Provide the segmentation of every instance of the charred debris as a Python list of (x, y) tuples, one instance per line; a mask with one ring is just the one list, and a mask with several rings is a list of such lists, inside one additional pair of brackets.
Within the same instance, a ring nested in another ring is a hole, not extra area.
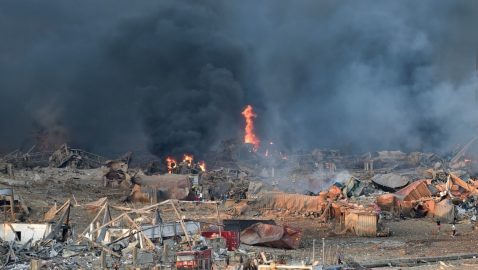
[[(299, 249), (308, 243), (303, 230), (286, 222), (289, 216), (313, 220), (332, 237), (351, 235), (362, 237), (384, 237), (394, 234), (382, 221), (427, 217), (449, 223), (464, 221), (475, 222), (478, 202), (478, 183), (474, 173), (475, 161), (466, 154), (472, 143), (466, 145), (447, 158), (432, 153), (383, 151), (361, 155), (345, 155), (335, 150), (315, 150), (287, 155), (275, 148), (273, 142), (258, 150), (255, 144), (232, 141), (225, 141), (219, 151), (207, 155), (206, 161), (196, 162), (193, 156), (185, 154), (179, 162), (169, 156), (164, 162), (152, 161), (133, 164), (133, 153), (128, 153), (115, 160), (65, 145), (53, 152), (15, 151), (0, 158), (0, 202), (3, 212), (3, 223), (0, 227), (0, 259), (3, 269), (41, 269), (102, 268), (125, 269), (136, 267), (163, 269), (214, 269), (235, 269), (241, 267), (248, 269), (355, 269), (343, 260), (338, 251), (320, 254), (319, 250), (300, 258), (285, 257), (261, 251), (260, 246), (284, 250)], [(29, 199), (27, 191), (42, 186), (53, 186), (59, 183), (64, 187), (83, 182), (93, 183), (85, 198), (74, 190), (67, 195), (47, 202), (41, 208)], [(99, 195), (93, 197), (93, 185), (97, 187)]]

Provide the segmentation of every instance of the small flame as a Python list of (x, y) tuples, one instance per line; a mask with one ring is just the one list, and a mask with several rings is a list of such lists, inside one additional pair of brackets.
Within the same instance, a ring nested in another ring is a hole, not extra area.
[(203, 161), (202, 161), (198, 163), (198, 165), (201, 170), (201, 171), (205, 172), (206, 170), (206, 163)]
[(188, 167), (191, 167), (193, 162), (193, 155), (184, 154), (183, 161), (184, 162), (186, 162)]
[(166, 160), (167, 165), (168, 169), (168, 173), (171, 174), (172, 174), (173, 170), (177, 167), (177, 163), (176, 160), (170, 157), (167, 157)]
[(255, 114), (251, 105), (249, 105), (243, 110), (242, 114), (244, 117), (246, 122), (245, 131), (244, 142), (253, 145), (253, 150), (256, 151), (258, 150), (260, 144), (260, 140), (257, 137), (254, 132), (254, 120), (252, 120), (258, 116)]

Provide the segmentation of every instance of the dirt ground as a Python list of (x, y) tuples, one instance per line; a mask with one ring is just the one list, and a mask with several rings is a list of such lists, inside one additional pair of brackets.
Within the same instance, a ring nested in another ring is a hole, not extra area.
[[(316, 258), (320, 259), (322, 251), (322, 238), (325, 238), (325, 252), (329, 261), (335, 260), (334, 254), (339, 251), (347, 262), (355, 262), (359, 264), (398, 258), (410, 258), (453, 255), (454, 254), (467, 254), (476, 252), (478, 247), (478, 231), (474, 231), (471, 224), (461, 223), (457, 225), (457, 236), (451, 236), (451, 224), (442, 224), (441, 232), (437, 233), (436, 223), (429, 218), (385, 221), (384, 225), (392, 231), (392, 236), (382, 238), (360, 237), (348, 235), (335, 235), (329, 234), (334, 225), (320, 223), (317, 219), (299, 216), (290, 216), (270, 211), (257, 216), (239, 217), (246, 219), (274, 219), (279, 224), (286, 224), (303, 229), (303, 237), (300, 250), (280, 250), (268, 248), (241, 245), (241, 249), (248, 251), (265, 251), (278, 255), (286, 254), (293, 257), (298, 261), (312, 257), (313, 240), (316, 239)], [(15, 191), (22, 196), (28, 206), (32, 209), (32, 213), (27, 222), (39, 222), (43, 214), (56, 202), (60, 205), (67, 199), (71, 199), (81, 205), (107, 196), (111, 204), (120, 204), (118, 200), (129, 192), (119, 188), (104, 188), (98, 180), (87, 181), (70, 179), (71, 180), (58, 182), (53, 181), (34, 185), (30, 187), (16, 187)], [(397, 267), (388, 269), (478, 269), (478, 259), (473, 259), (465, 260), (438, 262), (412, 267)], [(215, 223), (217, 219), (214, 208), (210, 206), (190, 204), (192, 205), (180, 207), (181, 214), (189, 218)], [(81, 207), (73, 207), (71, 217), (77, 232), (82, 231), (94, 217), (96, 213), (89, 213)], [(224, 206), (220, 206), (221, 218), (233, 218), (225, 212)], [(176, 219), (172, 212), (166, 211), (162, 214), (167, 219)], [(145, 205), (136, 204), (131, 206), (138, 208)]]

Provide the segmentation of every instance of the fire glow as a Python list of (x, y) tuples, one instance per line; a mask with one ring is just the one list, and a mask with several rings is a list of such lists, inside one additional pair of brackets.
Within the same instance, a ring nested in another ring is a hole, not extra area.
[(192, 155), (184, 154), (183, 161), (183, 162), (187, 163), (187, 166), (190, 167), (192, 166), (193, 162), (193, 157)]
[(174, 158), (168, 157), (167, 156), (166, 161), (168, 169), (168, 173), (171, 174), (172, 174), (172, 171), (176, 168), (177, 164), (176, 160), (172, 159)]
[(203, 161), (202, 161), (198, 163), (198, 165), (201, 170), (201, 171), (205, 172), (206, 170), (206, 163)]
[(178, 173), (178, 171), (181, 171), (186, 168), (190, 170), (194, 173), (194, 171), (197, 173), (201, 171), (201, 172), (205, 172), (206, 170), (206, 163), (203, 161), (199, 161), (201, 162), (194, 163), (194, 156), (190, 154), (184, 154), (183, 157), (182, 162), (178, 163), (177, 162), (175, 158), (171, 157), (167, 157), (165, 160), (166, 166), (167, 164), (167, 169), (169, 174)]
[(244, 116), (246, 122), (244, 139), (244, 143), (252, 144), (253, 146), (253, 150), (256, 151), (258, 150), (260, 143), (260, 141), (254, 132), (254, 120), (257, 116), (254, 112), (252, 107), (253, 106), (249, 105), (242, 111), (242, 115)]

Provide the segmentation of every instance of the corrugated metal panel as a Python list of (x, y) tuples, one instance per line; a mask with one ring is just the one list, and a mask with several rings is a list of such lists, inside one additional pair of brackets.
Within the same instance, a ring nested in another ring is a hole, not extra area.
[(395, 193), (396, 196), (401, 199), (405, 201), (408, 201), (417, 200), (424, 197), (430, 197), (431, 193), (427, 187), (425, 180), (421, 180), (414, 182), (409, 185), (406, 187), (396, 192)]
[[(163, 224), (155, 225), (146, 225), (142, 226), (143, 232), (148, 238), (152, 239), (156, 239), (162, 237), (170, 237), (178, 235), (184, 235), (184, 232), (180, 223), (174, 222), (168, 222)], [(189, 235), (197, 234), (200, 230), (200, 222), (192, 221), (185, 221), (184, 224), (187, 231)]]
[(324, 201), (318, 196), (311, 196), (295, 194), (290, 194), (274, 192), (262, 194), (256, 201), (256, 206), (260, 208), (267, 209), (286, 209), (290, 211), (303, 212), (323, 212), (323, 207)]
[(377, 232), (377, 216), (375, 215), (365, 214), (358, 214), (358, 218), (357, 225), (355, 228), (355, 231), (358, 236), (376, 236)]

